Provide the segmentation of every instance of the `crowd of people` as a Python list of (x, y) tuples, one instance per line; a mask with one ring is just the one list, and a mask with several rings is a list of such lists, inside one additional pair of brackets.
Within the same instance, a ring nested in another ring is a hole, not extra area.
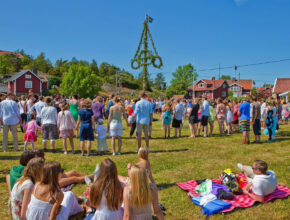
[[(145, 144), (149, 149), (149, 141), (152, 136), (152, 129), (153, 115), (162, 121), (165, 139), (171, 137), (171, 128), (174, 128), (174, 138), (181, 137), (186, 119), (188, 120), (191, 138), (199, 137), (203, 132), (203, 137), (209, 137), (213, 135), (216, 120), (218, 125), (219, 135), (225, 134), (229, 135), (235, 132), (243, 132), (243, 144), (250, 144), (249, 132), (251, 125), (255, 138), (254, 143), (261, 143), (261, 132), (269, 136), (268, 141), (275, 141), (277, 132), (281, 121), (288, 122), (289, 114), (289, 106), (280, 102), (276, 102), (272, 99), (266, 100), (259, 100), (255, 97), (243, 98), (239, 101), (222, 100), (221, 97), (211, 102), (205, 95), (201, 98), (185, 99), (150, 99), (145, 92), (140, 92), (139, 99), (123, 99), (113, 94), (107, 99), (99, 96), (92, 100), (83, 98), (79, 99), (76, 94), (69, 98), (57, 95), (53, 97), (44, 97), (31, 94), (17, 98), (11, 93), (2, 98), (0, 105), (0, 121), (3, 126), (3, 140), (2, 149), (6, 152), (8, 145), (8, 131), (12, 131), (14, 150), (19, 151), (17, 129), (20, 123), (21, 132), (25, 132), (24, 139), (24, 150), (28, 150), (29, 142), (33, 151), (37, 137), (37, 130), (41, 130), (43, 150), (47, 152), (47, 142), (50, 141), (52, 152), (55, 152), (55, 141), (60, 137), (62, 141), (64, 154), (68, 154), (68, 140), (71, 147), (71, 152), (75, 154), (74, 137), (78, 137), (80, 141), (81, 156), (85, 156), (85, 143), (87, 157), (91, 155), (92, 142), (97, 138), (97, 154), (108, 153), (107, 138), (111, 138), (112, 155), (120, 155), (122, 147), (123, 125), (122, 118), (130, 129), (130, 139), (135, 133), (138, 144), (138, 150), (141, 146), (142, 134), (144, 132)], [(107, 127), (104, 123), (107, 118)]]
[[(195, 138), (202, 135), (206, 138), (213, 135), (214, 125), (216, 120), (219, 127), (219, 135), (230, 134), (241, 131), (243, 135), (243, 144), (250, 144), (249, 133), (252, 124), (255, 137), (254, 143), (261, 143), (262, 127), (265, 134), (269, 135), (269, 141), (274, 141), (281, 120), (288, 121), (289, 115), (289, 108), (272, 100), (263, 101), (256, 98), (243, 98), (240, 102), (218, 99), (210, 102), (205, 95), (201, 99), (195, 98), (191, 100), (166, 100), (162, 99), (152, 100), (144, 92), (140, 92), (140, 97), (136, 99), (125, 99), (112, 95), (107, 101), (98, 95), (94, 100), (86, 99), (79, 99), (76, 94), (69, 98), (60, 96), (50, 97), (40, 97), (30, 94), (27, 99), (24, 95), (18, 100), (10, 92), (1, 102), (0, 111), (0, 117), (3, 128), (3, 151), (7, 151), (8, 131), (12, 132), (15, 151), (19, 150), (17, 131), (19, 124), (24, 133), (24, 150), (20, 159), (20, 165), (12, 168), (6, 180), (10, 196), (10, 209), (13, 219), (67, 219), (71, 216), (83, 212), (82, 202), (87, 212), (86, 219), (152, 219), (152, 206), (157, 219), (164, 219), (158, 200), (158, 190), (151, 169), (149, 158), (149, 141), (152, 136), (152, 130), (153, 114), (162, 120), (162, 124), (164, 131), (164, 138), (170, 138), (171, 126), (174, 130), (174, 138), (182, 137), (182, 130), (187, 119), (189, 123), (190, 133), (189, 138)], [(96, 136), (98, 140), (97, 153), (109, 151), (106, 141), (108, 135), (111, 139), (112, 155), (121, 155), (123, 129), (123, 118), (130, 129), (130, 138), (136, 133), (139, 162), (136, 164), (128, 163), (128, 177), (118, 175), (117, 166), (111, 159), (105, 159), (97, 166), (95, 171), (88, 175), (72, 171), (64, 173), (60, 163), (55, 161), (45, 162), (45, 153), (47, 149), (47, 143), (50, 139), (52, 152), (55, 152), (55, 142), (60, 136), (63, 140), (64, 155), (68, 153), (67, 144), (68, 139), (74, 154), (74, 136), (79, 136), (81, 153), (84, 157), (86, 143), (87, 156), (91, 155), (92, 142)], [(263, 202), (263, 196), (273, 191), (277, 184), (275, 173), (267, 171), (267, 164), (262, 161), (255, 161), (252, 168), (238, 163), (238, 168), (254, 180), (244, 189), (244, 193), (258, 201)], [(84, 182), (89, 185), (87, 198), (78, 198), (66, 187)], [(37, 130), (41, 130), (43, 149), (35, 149), (34, 143), (37, 139)], [(145, 146), (142, 147), (142, 133), (144, 132)], [(249, 195), (251, 189), (257, 196)], [(27, 150), (30, 142), (32, 150)], [(103, 124), (107, 119), (107, 127)], [(116, 141), (119, 145), (116, 151)]]

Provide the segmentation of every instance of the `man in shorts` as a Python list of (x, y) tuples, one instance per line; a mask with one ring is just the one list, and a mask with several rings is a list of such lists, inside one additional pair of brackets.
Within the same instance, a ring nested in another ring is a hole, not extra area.
[(240, 130), (243, 134), (243, 139), (244, 137), (242, 144), (250, 144), (249, 136), (250, 126), (250, 105), (247, 99), (245, 98), (242, 99), (242, 103), (239, 107), (239, 113), (240, 119), (239, 117), (240, 123)]
[(261, 143), (261, 120), (260, 122), (261, 116), (261, 107), (259, 102), (257, 102), (257, 98), (255, 97), (252, 98), (253, 102), (252, 116), (252, 120), (253, 130), (255, 135), (255, 139), (254, 143), (262, 144)]
[(176, 128), (175, 129), (175, 139), (177, 136), (177, 132), (179, 132), (179, 137), (181, 137), (182, 121), (182, 120), (184, 113), (184, 107), (181, 102), (181, 99), (178, 99), (177, 102), (177, 104), (174, 109), (174, 115), (172, 123), (172, 127)]
[(151, 102), (147, 101), (146, 98), (147, 97), (145, 92), (141, 90), (140, 95), (141, 100), (137, 102), (133, 115), (132, 121), (134, 122), (134, 121), (136, 117), (136, 129), (138, 144), (138, 151), (141, 146), (142, 130), (144, 133), (145, 137), (146, 147), (149, 148), (149, 138), (148, 134), (149, 130), (149, 125), (152, 125), (153, 113), (152, 105)]

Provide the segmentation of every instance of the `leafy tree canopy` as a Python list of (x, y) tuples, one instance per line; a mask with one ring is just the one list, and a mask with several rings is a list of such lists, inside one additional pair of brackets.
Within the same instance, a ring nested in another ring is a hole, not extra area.
[(90, 66), (83, 66), (79, 64), (74, 64), (69, 67), (69, 68), (68, 72), (64, 74), (63, 80), (60, 86), (61, 92), (62, 93), (68, 96), (70, 96), (76, 93), (77, 94), (81, 97), (85, 98), (88, 97), (92, 98), (96, 95), (97, 95), (100, 90), (103, 83), (102, 78), (98, 76), (96, 76)]
[(175, 94), (187, 94), (187, 90), (190, 85), (192, 85), (193, 81), (195, 81), (198, 75), (193, 65), (189, 64), (181, 66), (180, 67), (179, 65), (176, 71), (172, 73), (173, 79), (171, 80), (171, 84), (166, 91), (166, 95), (167, 97), (171, 97)]
[(158, 90), (165, 90), (166, 88), (166, 82), (164, 77), (162, 73), (158, 73), (156, 76), (155, 80), (154, 81), (154, 88)]
[(231, 76), (229, 75), (222, 75), (220, 79), (229, 80), (231, 79)]

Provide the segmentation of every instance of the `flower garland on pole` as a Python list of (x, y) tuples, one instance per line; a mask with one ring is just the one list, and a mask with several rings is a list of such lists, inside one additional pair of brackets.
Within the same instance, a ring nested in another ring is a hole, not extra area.
[[(150, 22), (151, 23), (153, 19), (146, 15), (146, 20), (144, 21), (144, 25), (139, 44), (136, 52), (133, 59), (131, 61), (131, 67), (136, 70), (142, 67), (143, 67), (143, 89), (146, 90), (151, 89), (149, 88), (148, 77), (148, 66), (152, 65), (156, 68), (160, 69), (163, 65), (161, 57), (158, 54), (153, 41), (150, 31), (148, 27), (148, 22)], [(152, 46), (152, 47), (154, 51), (153, 52), (148, 49), (148, 35)], [(142, 44), (143, 45), (144, 45), (143, 49), (141, 49)]]

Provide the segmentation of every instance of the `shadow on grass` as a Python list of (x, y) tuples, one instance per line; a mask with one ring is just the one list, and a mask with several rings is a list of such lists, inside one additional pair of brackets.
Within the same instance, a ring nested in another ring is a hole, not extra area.
[(267, 141), (263, 143), (267, 144), (271, 144), (277, 142), (289, 141), (290, 140), (290, 136), (289, 138), (278, 138), (274, 141), (267, 142)]
[[(190, 150), (187, 148), (184, 149), (180, 149), (166, 150), (151, 150), (150, 153), (157, 153), (178, 152), (182, 152)], [(128, 152), (121, 152), (121, 156), (124, 155), (137, 154), (137, 152), (135, 151), (130, 151)], [(91, 150), (91, 152), (90, 156), (97, 156), (97, 151), (95, 150)], [(56, 149), (55, 155), (56, 154), (63, 154), (63, 150), (61, 149)], [(109, 156), (113, 154), (110, 152), (106, 153), (104, 153), (100, 156)], [(81, 151), (79, 150), (75, 150), (75, 155), (81, 155)], [(50, 149), (49, 148), (47, 152), (44, 153), (52, 153), (52, 150)], [(71, 151), (68, 151), (68, 154), (72, 154)], [(16, 156), (6, 156), (9, 157), (16, 157)], [(18, 157), (17, 155), (17, 159), (19, 159), (19, 156)], [(85, 152), (85, 157), (86, 155), (86, 150)], [(8, 159), (5, 160), (9, 160), (9, 158)], [(1, 160), (1, 155), (0, 158)]]
[(173, 152), (181, 152), (190, 150), (187, 148), (183, 148), (185, 149), (180, 149), (166, 150), (153, 150), (149, 152), (151, 153), (158, 153)]
[(10, 169), (2, 169), (4, 170), (0, 170), (0, 174), (5, 174), (3, 175), (8, 174), (10, 173)]
[[(14, 142), (12, 141), (8, 141), (8, 146), (14, 146)], [(24, 142), (20, 141), (18, 141), (18, 147), (20, 145), (24, 145)], [(2, 144), (2, 139), (1, 142)]]
[(282, 136), (290, 136), (290, 131), (282, 131), (277, 133), (279, 134), (277, 135)]
[(0, 183), (6, 183), (6, 177), (0, 177)]
[(162, 184), (157, 184), (157, 186), (159, 190), (163, 190), (171, 187), (177, 185), (174, 183), (160, 183)]
[(2, 155), (0, 156), (0, 160), (19, 160), (20, 156), (10, 156), (6, 155), (8, 156)]

